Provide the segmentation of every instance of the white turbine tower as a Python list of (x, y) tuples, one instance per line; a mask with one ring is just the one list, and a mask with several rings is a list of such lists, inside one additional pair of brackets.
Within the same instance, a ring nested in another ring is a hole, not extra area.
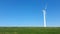
[(43, 14), (44, 20), (44, 27), (46, 27), (46, 14), (47, 4), (43, 10)]

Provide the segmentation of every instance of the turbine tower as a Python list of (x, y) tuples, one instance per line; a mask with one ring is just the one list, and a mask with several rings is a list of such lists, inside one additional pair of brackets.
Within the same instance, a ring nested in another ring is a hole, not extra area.
[(46, 10), (44, 8), (43, 12), (44, 20), (44, 27), (46, 27)]

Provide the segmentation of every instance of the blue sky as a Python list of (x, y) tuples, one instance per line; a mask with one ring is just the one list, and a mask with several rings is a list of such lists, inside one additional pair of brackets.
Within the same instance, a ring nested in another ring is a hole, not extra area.
[(41, 0), (0, 0), (0, 26), (43, 26), (43, 15), (42, 11), (46, 3), (47, 3), (47, 16), (46, 14), (47, 18), (46, 17), (47, 20), (47, 26), (60, 26), (60, 0), (43, 0), (45, 1)]

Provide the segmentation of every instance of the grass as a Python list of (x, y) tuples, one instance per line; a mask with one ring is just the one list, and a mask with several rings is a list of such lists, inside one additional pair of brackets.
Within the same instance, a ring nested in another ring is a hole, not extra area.
[(0, 34), (60, 34), (60, 27), (53, 27), (55, 28), (49, 27), (44, 28), (42, 27), (0, 27)]

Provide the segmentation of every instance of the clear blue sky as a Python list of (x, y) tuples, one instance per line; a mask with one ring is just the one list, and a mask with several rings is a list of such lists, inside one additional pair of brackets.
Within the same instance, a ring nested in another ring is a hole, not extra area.
[(34, 26), (43, 26), (43, 15), (42, 11), (44, 7), (46, 2), (47, 2), (48, 7), (47, 8), (47, 26), (60, 26), (60, 0), (44, 0), (46, 1), (40, 0), (0, 0), (0, 26), (31, 26), (29, 25)]

